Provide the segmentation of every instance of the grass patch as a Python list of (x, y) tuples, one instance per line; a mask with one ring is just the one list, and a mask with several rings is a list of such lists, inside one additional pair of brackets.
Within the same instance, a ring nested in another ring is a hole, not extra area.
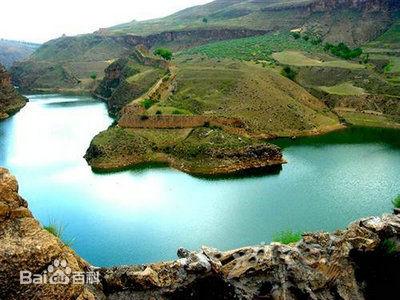
[(302, 53), (297, 51), (281, 51), (283, 52), (278, 52), (273, 54), (272, 57), (279, 62), (286, 65), (301, 66), (320, 66), (322, 63), (322, 61), (315, 59), (310, 58), (306, 56)]
[(299, 242), (302, 238), (302, 234), (298, 232), (294, 232), (291, 230), (287, 230), (289, 231), (284, 231), (277, 234), (273, 236), (273, 242), (276, 242), (287, 245)]
[(383, 247), (385, 251), (388, 255), (392, 255), (396, 253), (397, 251), (397, 245), (394, 241), (389, 239), (385, 239), (382, 244)]
[(315, 58), (307, 57), (304, 53), (297, 51), (283, 51), (272, 54), (272, 57), (277, 61), (282, 64), (302, 67), (303, 66), (312, 66), (329, 67), (333, 67), (351, 69), (360, 69), (365, 67), (359, 64), (354, 63), (342, 60), (339, 60), (332, 58), (332, 60), (323, 61)]
[(179, 111), (179, 113), (175, 113), (176, 114), (187, 115), (192, 115), (192, 113), (190, 111), (182, 109), (180, 109), (170, 106), (164, 106), (162, 103), (158, 102), (149, 109), (147, 113), (151, 115), (151, 114), (156, 115), (170, 115), (177, 111)]
[(357, 96), (365, 94), (365, 90), (362, 88), (354, 86), (352, 83), (345, 83), (341, 84), (332, 86), (321, 86), (318, 88), (330, 94), (340, 95), (344, 96), (349, 95)]
[(69, 247), (73, 245), (74, 239), (66, 239), (65, 236), (65, 231), (66, 227), (64, 224), (56, 222), (55, 220), (51, 220), (48, 225), (44, 225), (43, 228), (45, 230), (62, 241), (65, 245)]
[(395, 208), (400, 208), (400, 195), (398, 195), (392, 202)]
[(185, 114), (180, 110), (176, 110), (178, 109), (172, 111), (173, 116), (174, 115), (178, 115)]
[(145, 99), (141, 101), (141, 105), (146, 109), (148, 109), (154, 105), (157, 102), (152, 99)]
[(358, 112), (346, 112), (338, 111), (341, 117), (342, 117), (349, 123), (353, 125), (360, 126), (374, 127), (387, 128), (400, 128), (400, 124), (396, 122), (387, 116), (383, 115), (376, 115)]

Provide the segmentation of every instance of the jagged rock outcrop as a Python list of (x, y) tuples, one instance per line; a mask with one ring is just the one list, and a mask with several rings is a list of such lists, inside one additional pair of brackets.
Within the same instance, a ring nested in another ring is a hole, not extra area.
[(177, 261), (135, 266), (129, 266), (99, 269), (100, 283), (95, 285), (65, 285), (59, 284), (19, 285), (19, 270), (29, 270), (42, 274), (55, 259), (66, 260), (69, 268), (75, 271), (84, 271), (89, 269), (88, 265), (53, 236), (43, 230), (27, 208), (27, 203), (18, 194), (18, 185), (15, 178), (6, 169), (0, 169), (0, 299), (182, 299), (317, 299), (326, 300), (347, 299), (351, 300), (376, 299), (394, 299), (400, 277), (400, 216), (395, 214), (361, 219), (349, 225), (347, 229), (329, 233), (306, 233), (298, 244), (285, 245), (274, 243), (267, 245), (261, 245), (223, 252), (204, 246), (198, 253), (179, 248)]
[[(129, 267), (101, 270), (103, 289), (106, 295), (112, 299), (146, 299), (152, 297), (156, 299), (352, 299), (391, 299), (390, 295), (395, 295), (396, 283), (400, 276), (399, 238), (400, 234), (400, 218), (395, 215), (385, 215), (381, 218), (373, 217), (363, 219), (353, 223), (347, 229), (333, 233), (310, 233), (304, 234), (302, 241), (294, 245), (273, 244), (250, 247), (224, 252), (205, 247), (199, 252), (177, 251), (182, 258), (174, 262), (137, 267)], [(392, 245), (391, 249), (386, 245)]]
[(0, 65), (0, 120), (9, 117), (9, 115), (17, 111), (23, 107), (26, 103), (27, 99), (19, 94), (11, 83), (11, 78), (10, 76), (2, 65)]
[[(118, 127), (113, 127), (97, 135), (92, 141), (86, 153), (85, 158), (94, 170), (113, 170), (127, 168), (150, 163), (167, 165), (178, 170), (197, 176), (204, 176), (209, 177), (239, 175), (254, 173), (276, 172), (281, 170), (281, 165), (285, 163), (281, 149), (274, 145), (266, 143), (256, 139), (250, 139), (218, 128), (206, 127), (173, 129), (175, 133), (179, 131), (181, 136), (164, 143), (153, 136), (147, 136), (135, 131)], [(162, 135), (164, 131), (157, 131)]]
[[(10, 174), (6, 169), (0, 168), (0, 299), (6, 300), (13, 299), (94, 299), (93, 295), (84, 285), (68, 284), (36, 284), (20, 285), (20, 271), (29, 271), (35, 274), (50, 274), (49, 266), (52, 266), (55, 260), (66, 262), (68, 267), (71, 272), (82, 272), (89, 269), (89, 265), (75, 254), (69, 247), (64, 245), (60, 240), (43, 229), (39, 223), (33, 217), (28, 208), (27, 202), (18, 195), (18, 184), (15, 177)], [(53, 269), (53, 273), (58, 270)]]

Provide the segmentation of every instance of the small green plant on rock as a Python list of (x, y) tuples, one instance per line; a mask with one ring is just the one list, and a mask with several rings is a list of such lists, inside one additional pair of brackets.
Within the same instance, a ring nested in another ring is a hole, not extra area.
[(74, 241), (73, 239), (67, 240), (65, 239), (64, 234), (66, 226), (65, 225), (61, 223), (57, 223), (56, 221), (52, 220), (51, 220), (48, 225), (43, 226), (44, 231), (45, 230), (59, 239), (67, 246), (72, 246)]
[(291, 230), (287, 230), (289, 231), (284, 231), (277, 234), (273, 237), (273, 242), (276, 242), (287, 245), (290, 244), (299, 242), (302, 238), (302, 234), (298, 232), (294, 232)]
[(382, 244), (384, 249), (387, 254), (391, 255), (397, 252), (397, 246), (395, 241), (389, 239), (385, 239)]
[(395, 208), (396, 208), (400, 209), (400, 195), (398, 195), (392, 202)]
[(171, 114), (175, 115), (179, 115), (184, 114), (179, 110), (175, 110), (171, 112), (173, 113)]

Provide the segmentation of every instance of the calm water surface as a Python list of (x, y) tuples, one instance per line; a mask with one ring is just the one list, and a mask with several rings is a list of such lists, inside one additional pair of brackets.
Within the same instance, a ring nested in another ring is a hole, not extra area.
[(391, 130), (353, 129), (334, 133), (320, 137), (279, 141), (288, 163), (279, 174), (237, 179), (211, 180), (200, 179), (166, 168), (136, 170), (104, 175), (94, 174), (82, 158), (93, 136), (110, 125), (112, 121), (108, 116), (104, 104), (90, 98), (53, 95), (37, 95), (29, 97), (31, 102), (18, 114), (0, 124), (0, 165), (7, 167), (18, 177), (23, 197), (27, 199), (34, 214), (44, 225), (53, 220), (66, 225), (66, 239), (75, 238), (73, 248), (82, 256), (93, 264), (100, 266), (151, 262), (174, 259), (177, 248), (182, 246), (191, 249), (198, 249), (202, 244), (224, 249), (269, 242), (276, 232), (289, 229), (301, 231), (330, 230), (343, 227), (356, 218), (389, 212), (391, 208), (390, 200), (400, 192), (400, 132)]

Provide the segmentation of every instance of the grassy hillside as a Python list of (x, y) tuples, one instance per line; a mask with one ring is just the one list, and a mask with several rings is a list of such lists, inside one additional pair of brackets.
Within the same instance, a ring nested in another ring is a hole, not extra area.
[(101, 30), (95, 33), (73, 37), (65, 37), (50, 41), (39, 48), (27, 62), (17, 64), (16, 68), (11, 70), (15, 83), (27, 89), (42, 90), (62, 90), (91, 91), (97, 84), (89, 79), (94, 72), (100, 80), (103, 76), (103, 69), (116, 59), (128, 56), (131, 49), (140, 44), (144, 44), (148, 48), (162, 46), (180, 50), (189, 47), (194, 47), (215, 41), (228, 40), (259, 35), (266, 32), (279, 34), (252, 40), (218, 44), (213, 48), (207, 47), (196, 50), (201, 52), (206, 51), (209, 57), (222, 57), (229, 56), (247, 60), (251, 57), (263, 60), (272, 53), (289, 49), (307, 51), (318, 51), (318, 45), (310, 45), (307, 41), (291, 39), (281, 33), (296, 29), (329, 42), (346, 42), (351, 45), (360, 44), (374, 39), (387, 29), (391, 24), (396, 12), (400, 7), (397, 1), (375, 0), (371, 9), (370, 1), (357, 1), (311, 0), (275, 0), (265, 1), (243, 0), (217, 0), (207, 4), (186, 9), (164, 18), (139, 22), (133, 22)]
[(375, 64), (377, 68), (381, 70), (384, 75), (385, 75), (386, 79), (395, 84), (400, 85), (400, 14), (396, 14), (397, 18), (391, 27), (382, 35), (377, 39), (367, 44), (365, 48), (366, 53), (368, 53), (371, 62)]
[(321, 127), (337, 124), (337, 118), (328, 112), (325, 106), (320, 101), (309, 94), (304, 89), (282, 76), (260, 66), (249, 63), (234, 62), (230, 61), (205, 60), (199, 59), (178, 63), (178, 68), (176, 82), (178, 88), (169, 99), (160, 104), (164, 106), (177, 108), (195, 114), (204, 114), (242, 119), (253, 132), (267, 132), (279, 135), (291, 135), (303, 131), (311, 130)]
[(378, 5), (375, 10), (371, 10), (368, 1), (339, 1), (324, 0), (278, 0), (264, 1), (242, 0), (216, 0), (208, 4), (192, 7), (163, 18), (139, 22), (134, 21), (108, 28), (107, 32), (113, 34), (123, 34), (128, 33), (140, 35), (147, 35), (165, 31), (186, 30), (196, 28), (243, 28), (260, 29), (272, 31), (287, 30), (301, 27), (318, 33), (327, 40), (335, 42), (346, 41), (352, 44), (359, 44), (376, 37), (391, 24), (386, 11), (399, 9), (399, 4), (395, 1), (375, 1), (373, 5)]
[[(317, 97), (324, 100), (331, 109), (337, 109), (342, 116), (350, 109), (355, 113), (362, 112), (387, 115), (395, 121), (400, 116), (399, 109), (400, 86), (397, 80), (398, 76), (400, 52), (397, 52), (396, 43), (398, 38), (395, 33), (397, 29), (397, 22), (375, 42), (363, 46), (364, 54), (357, 59), (347, 60), (332, 56), (330, 52), (324, 50), (324, 42), (318, 41), (314, 35), (304, 33), (297, 35), (290, 33), (278, 33), (260, 36), (213, 43), (186, 50), (179, 54), (179, 58), (190, 60), (194, 57), (198, 57), (218, 59), (229, 59), (253, 61), (264, 67), (278, 71), (288, 65), (295, 81)], [(379, 117), (374, 124), (378, 123), (383, 120), (382, 125), (386, 127), (389, 122), (383, 117)], [(376, 62), (382, 64), (380, 71), (375, 64)], [(356, 118), (352, 118), (353, 122), (361, 119), (360, 115)], [(366, 119), (374, 118), (369, 115), (365, 115)], [(371, 45), (376, 45), (373, 49)]]
[(119, 116), (120, 111), (123, 107), (147, 92), (154, 85), (167, 73), (167, 63), (159, 58), (155, 57), (149, 53), (144, 53), (139, 48), (133, 50), (131, 55), (125, 58), (118, 59), (109, 66), (105, 71), (105, 76), (95, 91), (96, 95), (107, 101), (109, 112), (115, 116)]
[(120, 57), (127, 53), (127, 49), (125, 49), (126, 43), (122, 40), (107, 37), (99, 35), (94, 35), (89, 34), (73, 37), (64, 37), (52, 40), (44, 44), (32, 55), (32, 59), (39, 61), (55, 61), (59, 62), (61, 61), (65, 62), (72, 61), (92, 61), (107, 60), (113, 58)]
[(23, 60), (29, 57), (40, 45), (32, 43), (17, 41), (15, 41), (0, 39), (0, 63), (8, 69), (14, 64), (14, 62)]
[[(189, 173), (203, 175), (218, 175), (252, 169), (261, 169), (283, 163), (279, 149), (265, 143), (265, 139), (275, 136), (293, 136), (319, 133), (340, 128), (339, 120), (323, 103), (298, 85), (273, 71), (252, 63), (235, 61), (198, 58), (193, 59), (179, 58), (174, 65), (169, 67), (169, 73), (165, 76), (145, 95), (140, 96), (138, 100), (130, 101), (121, 111), (118, 126), (110, 128), (95, 137), (86, 155), (88, 162), (96, 169), (111, 169), (153, 162), (161, 162)], [(124, 67), (116, 69), (111, 66), (107, 74), (130, 74), (117, 81), (108, 79), (108, 83), (117, 83), (112, 89), (116, 91), (121, 89), (127, 93), (136, 91), (135, 87), (126, 84), (142, 73), (134, 74)], [(138, 84), (144, 84), (142, 79)]]
[(45, 91), (50, 90), (71, 91), (91, 91), (97, 83), (90, 77), (95, 75), (97, 80), (102, 79), (104, 75), (104, 69), (108, 67), (115, 59), (128, 55), (130, 51), (124, 42), (117, 39), (91, 35), (84, 35), (76, 37), (65, 37), (50, 41), (44, 44), (27, 60), (16, 64), (11, 70), (15, 84), (19, 86), (23, 89), (32, 89)]

